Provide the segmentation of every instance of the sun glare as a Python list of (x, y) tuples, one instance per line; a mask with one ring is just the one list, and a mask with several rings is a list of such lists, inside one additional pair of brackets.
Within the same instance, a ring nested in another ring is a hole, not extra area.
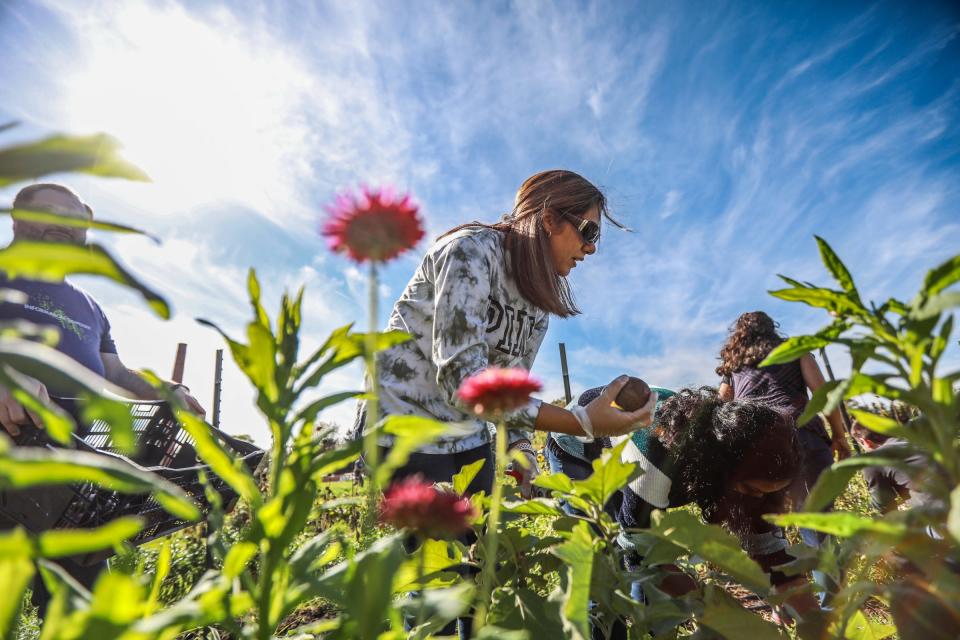
[(99, 18), (83, 28), (83, 65), (66, 80), (65, 112), (72, 131), (106, 131), (123, 141), (125, 155), (152, 175), (160, 196), (171, 206), (197, 204), (221, 198), (237, 199), (259, 208), (270, 207), (293, 181), (299, 150), (309, 142), (302, 114), (310, 79), (295, 59), (265, 35), (240, 26), (229, 14), (217, 13), (203, 23), (178, 9), (160, 10), (132, 6), (105, 20)]

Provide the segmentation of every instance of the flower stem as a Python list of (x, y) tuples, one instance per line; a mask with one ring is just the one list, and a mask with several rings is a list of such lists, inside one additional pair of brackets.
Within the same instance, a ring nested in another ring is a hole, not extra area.
[(418, 629), (424, 623), (425, 615), (425, 589), (423, 583), (423, 579), (425, 571), (425, 539), (421, 544), (418, 550), (417, 575), (417, 584), (419, 588), (419, 599), (415, 630)]
[(365, 519), (366, 528), (371, 527), (376, 513), (379, 486), (377, 475), (379, 465), (379, 453), (376, 429), (379, 413), (379, 385), (376, 358), (376, 350), (378, 326), (378, 282), (376, 261), (371, 261), (368, 282), (368, 331), (366, 336), (365, 353), (367, 376), (370, 382), (370, 397), (367, 401), (366, 407), (364, 445), (364, 464), (367, 469), (369, 478), (367, 492), (367, 511)]
[(476, 618), (476, 624), (474, 628), (479, 631), (484, 625), (489, 601), (493, 590), (496, 573), (496, 562), (498, 546), (500, 511), (502, 501), (504, 469), (507, 452), (507, 434), (505, 425), (501, 419), (497, 424), (496, 437), (495, 466), (494, 479), (486, 530), (484, 560)]

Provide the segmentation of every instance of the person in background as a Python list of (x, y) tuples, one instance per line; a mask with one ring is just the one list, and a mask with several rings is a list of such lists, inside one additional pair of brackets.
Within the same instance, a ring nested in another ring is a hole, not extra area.
[[(44, 282), (20, 278), (10, 279), (0, 272), (0, 289), (19, 291), (25, 296), (25, 302), (0, 302), (0, 322), (23, 321), (56, 329), (60, 335), (56, 349), (114, 385), (129, 392), (131, 398), (147, 400), (161, 399), (157, 390), (136, 372), (130, 369), (121, 361), (110, 331), (110, 324), (103, 310), (90, 294), (68, 281)], [(87, 228), (30, 220), (17, 212), (32, 211), (53, 213), (86, 221), (92, 220), (93, 210), (73, 191), (66, 186), (50, 183), (40, 183), (23, 188), (15, 197), (13, 204), (13, 242), (42, 242), (81, 246), (86, 244)], [(12, 436), (17, 437), (24, 425), (40, 424), (39, 419), (26, 410), (5, 387), (0, 386), (0, 427)], [(22, 386), (34, 396), (47, 403), (59, 396), (73, 395), (70, 390), (47, 386), (44, 381), (22, 377)], [(105, 565), (81, 566), (68, 559), (57, 561), (85, 587), (90, 588)], [(200, 415), (204, 415), (204, 409), (183, 384), (168, 383), (169, 389), (186, 407)], [(50, 595), (38, 577), (35, 581), (33, 599), (43, 615)], [(0, 521), (0, 527), (11, 526)]]
[[(791, 418), (754, 400), (723, 402), (714, 388), (672, 390), (651, 386), (660, 398), (652, 427), (624, 436), (586, 442), (563, 434), (550, 434), (547, 444), (547, 456), (552, 472), (561, 472), (576, 480), (587, 477), (592, 471), (591, 462), (607, 448), (630, 438), (621, 455), (623, 461), (636, 463), (645, 471), (612, 497), (606, 508), (623, 528), (617, 542), (624, 548), (626, 569), (639, 570), (643, 558), (634, 534), (650, 527), (652, 511), (697, 504), (705, 521), (722, 526), (736, 535), (745, 551), (769, 574), (772, 585), (780, 592), (808, 583), (806, 576), (789, 576), (773, 568), (792, 561), (782, 529), (763, 520), (763, 514), (784, 512), (786, 491), (802, 467), (802, 454)], [(673, 564), (660, 565), (664, 575), (657, 589), (677, 598), (696, 587), (696, 583)], [(800, 615), (818, 608), (813, 596), (796, 594), (788, 602)], [(600, 396), (602, 387), (584, 391), (575, 401), (582, 405)], [(627, 638), (625, 626), (614, 625), (613, 640)], [(641, 602), (645, 597), (639, 583), (634, 584), (630, 595)]]
[[(803, 414), (809, 399), (808, 392), (814, 393), (826, 382), (813, 356), (809, 354), (791, 362), (761, 368), (757, 366), (775, 348), (786, 339), (776, 331), (778, 326), (769, 315), (761, 311), (743, 313), (733, 325), (720, 353), (721, 362), (715, 372), (722, 377), (718, 395), (724, 400), (751, 400), (781, 411), (794, 422)], [(803, 452), (803, 467), (788, 490), (794, 509), (801, 508), (810, 490), (824, 469), (833, 464), (835, 458), (844, 459), (852, 455), (839, 411), (835, 410), (828, 417), (831, 433), (828, 437), (819, 416), (804, 424), (797, 424), (799, 441)], [(822, 537), (815, 532), (802, 528), (801, 534), (806, 544), (819, 547)]]
[(896, 510), (901, 503), (908, 508), (921, 507), (929, 503), (933, 499), (922, 487), (924, 480), (931, 480), (929, 472), (935, 468), (929, 458), (917, 452), (910, 452), (907, 441), (872, 431), (856, 420), (851, 425), (851, 434), (857, 441), (865, 452), (877, 452), (878, 457), (888, 453), (891, 458), (902, 459), (904, 463), (901, 467), (883, 466), (874, 466), (863, 468), (862, 473), (870, 493), (871, 507), (883, 514)]

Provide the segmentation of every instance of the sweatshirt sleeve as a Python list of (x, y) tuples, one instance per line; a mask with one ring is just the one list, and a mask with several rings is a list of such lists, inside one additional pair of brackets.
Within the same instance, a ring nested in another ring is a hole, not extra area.
[(464, 237), (451, 242), (434, 257), (435, 309), (432, 330), (432, 358), (437, 369), (437, 382), (446, 402), (453, 406), (460, 406), (456, 393), (463, 380), (488, 365), (488, 347), (485, 339), (486, 319), (491, 287), (492, 266), (489, 257), (472, 237)]

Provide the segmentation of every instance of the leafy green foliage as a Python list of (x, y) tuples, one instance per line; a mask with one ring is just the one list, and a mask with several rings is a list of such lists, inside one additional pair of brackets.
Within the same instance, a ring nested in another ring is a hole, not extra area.
[(143, 171), (120, 157), (117, 140), (103, 134), (88, 136), (52, 136), (36, 142), (0, 148), (0, 187), (26, 180), (35, 179), (46, 175), (65, 172), (79, 172), (105, 177), (114, 177), (147, 182), (148, 178)]
[(705, 524), (687, 511), (672, 511), (654, 519), (654, 526), (648, 531), (653, 535), (668, 541), (714, 564), (749, 588), (764, 594), (769, 587), (769, 578), (757, 564), (747, 556), (734, 536), (718, 526)]
[(54, 282), (62, 280), (67, 274), (79, 274), (101, 276), (139, 292), (153, 312), (165, 320), (171, 316), (170, 308), (164, 298), (142, 283), (121, 265), (101, 246), (94, 244), (83, 246), (37, 242), (19, 241), (0, 251), (0, 267), (10, 278), (21, 277)]

